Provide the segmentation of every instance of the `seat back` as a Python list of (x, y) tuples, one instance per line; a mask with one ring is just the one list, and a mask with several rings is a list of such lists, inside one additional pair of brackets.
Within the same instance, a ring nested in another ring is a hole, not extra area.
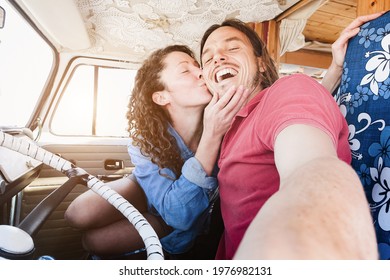
[(348, 45), (340, 87), (335, 97), (349, 125), (349, 139), (352, 156), (352, 165), (361, 179), (372, 213), (378, 241), (381, 259), (390, 259), (390, 76), (390, 11), (382, 16), (363, 25), (358, 35), (351, 39)]

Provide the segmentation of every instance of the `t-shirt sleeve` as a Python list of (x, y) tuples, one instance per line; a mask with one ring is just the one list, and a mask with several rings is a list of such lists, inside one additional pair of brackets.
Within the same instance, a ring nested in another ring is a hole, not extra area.
[(337, 148), (339, 136), (343, 128), (343, 117), (334, 99), (328, 91), (319, 83), (307, 75), (301, 74), (296, 74), (279, 79), (274, 85), (269, 88), (267, 93), (264, 97), (264, 102), (258, 107), (261, 120), (258, 124), (257, 131), (260, 131), (259, 135), (265, 135), (264, 139), (264, 143), (269, 149), (273, 150), (276, 137), (284, 128), (290, 125), (297, 124), (304, 124), (316, 127), (327, 133)]

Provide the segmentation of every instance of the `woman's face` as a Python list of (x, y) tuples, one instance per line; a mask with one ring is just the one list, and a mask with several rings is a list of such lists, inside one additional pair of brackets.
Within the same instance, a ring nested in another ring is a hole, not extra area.
[(169, 98), (169, 102), (172, 106), (191, 107), (204, 107), (211, 101), (211, 96), (202, 77), (202, 72), (197, 61), (187, 54), (183, 52), (176, 51), (167, 55), (164, 61), (165, 67), (161, 74), (161, 79), (165, 86), (165, 92)]

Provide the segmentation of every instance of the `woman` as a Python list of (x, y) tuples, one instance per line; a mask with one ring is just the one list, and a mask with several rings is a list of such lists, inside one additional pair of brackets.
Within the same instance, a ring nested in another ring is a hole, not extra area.
[[(129, 146), (129, 153), (135, 166), (134, 175), (144, 191), (147, 199), (130, 177), (125, 178), (108, 184), (133, 204), (145, 217), (154, 228), (161, 239), (164, 250), (172, 255), (185, 253), (191, 248), (195, 239), (202, 231), (207, 230), (210, 210), (218, 196), (215, 164), (218, 154), (220, 143), (234, 116), (242, 106), (248, 96), (248, 92), (241, 87), (237, 89), (233, 88), (227, 91), (222, 98), (210, 95), (201, 76), (201, 70), (191, 50), (187, 46), (173, 45), (156, 51), (143, 64), (137, 74), (127, 116), (129, 121), (129, 131), (133, 141)], [(89, 230), (85, 233), (83, 242), (87, 250), (100, 255), (115, 254), (142, 248), (143, 244), (133, 226), (107, 205), (92, 192), (89, 191), (79, 197), (71, 204), (66, 213), (66, 219), (75, 227)], [(80, 211), (88, 206), (88, 210)]]

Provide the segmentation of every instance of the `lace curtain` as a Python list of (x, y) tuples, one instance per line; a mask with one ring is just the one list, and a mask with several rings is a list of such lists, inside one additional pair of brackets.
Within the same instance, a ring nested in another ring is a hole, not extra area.
[(317, 9), (329, 0), (315, 0), (290, 15), (286, 18), (281, 21), (280, 28), (280, 57), (286, 52), (290, 52), (295, 51), (305, 46), (305, 38), (302, 33), (305, 27), (307, 20)]
[(237, 18), (247, 22), (265, 21), (273, 18), (282, 12), (278, 0), (153, 0), (77, 0), (76, 2), (86, 23), (93, 46), (95, 52), (116, 53), (125, 50), (134, 61), (141, 61), (153, 50), (174, 43), (180, 43), (188, 45), (196, 52), (199, 48), (199, 43), (204, 31), (211, 25), (222, 22), (225, 18)]

